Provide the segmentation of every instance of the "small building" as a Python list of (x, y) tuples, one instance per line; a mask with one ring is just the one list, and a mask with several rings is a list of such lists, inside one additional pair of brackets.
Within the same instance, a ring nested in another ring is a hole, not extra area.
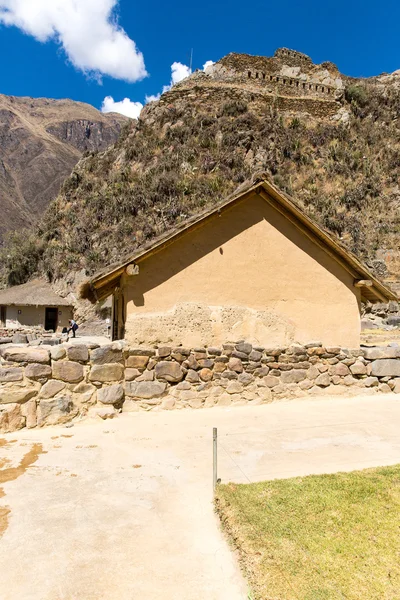
[(188, 346), (213, 345), (244, 339), (261, 346), (284, 345), (318, 340), (329, 346), (358, 347), (360, 342), (360, 310), (362, 301), (385, 302), (396, 299), (396, 295), (382, 283), (351, 253), (339, 242), (314, 222), (285, 194), (280, 191), (264, 177), (260, 176), (229, 199), (130, 255), (125, 261), (94, 276), (82, 289), (81, 294), (94, 302), (113, 295), (113, 339), (125, 337), (130, 343), (143, 344), (170, 343)]
[(56, 331), (68, 326), (68, 320), (72, 318), (73, 307), (69, 301), (56, 294), (48, 283), (38, 278), (27, 283), (2, 290), (0, 290), (0, 327), (14, 329), (36, 327), (41, 327), (48, 331)]

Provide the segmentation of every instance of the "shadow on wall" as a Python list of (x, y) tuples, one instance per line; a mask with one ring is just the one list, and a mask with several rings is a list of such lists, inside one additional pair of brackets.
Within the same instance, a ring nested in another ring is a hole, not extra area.
[[(229, 258), (225, 256), (223, 246), (229, 241), (263, 220), (267, 222), (293, 244), (333, 275), (357, 297), (357, 292), (353, 286), (353, 277), (319, 246), (312, 241), (284, 216), (257, 194), (251, 199), (243, 200), (226, 210), (202, 223), (198, 228), (183, 235), (164, 250), (157, 251), (151, 256), (140, 262), (140, 275), (134, 278), (133, 284), (125, 287), (126, 302), (132, 302), (138, 307), (145, 306), (145, 293), (159, 286), (215, 250), (220, 249), (215, 254), (217, 260), (223, 261), (223, 269), (234, 269), (235, 265), (229, 263)], [(210, 280), (215, 279), (215, 286), (220, 286), (219, 271), (209, 273)], [(303, 283), (300, 276), (293, 284), (295, 291), (296, 285), (300, 295)], [(243, 276), (237, 280), (237, 285), (243, 285)], [(274, 261), (274, 248), (271, 248), (271, 261)], [(249, 256), (249, 260), (254, 260), (254, 257)]]

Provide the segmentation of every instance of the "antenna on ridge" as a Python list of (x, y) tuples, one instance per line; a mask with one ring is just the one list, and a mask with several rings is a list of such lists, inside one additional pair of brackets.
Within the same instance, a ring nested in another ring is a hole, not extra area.
[(190, 72), (192, 72), (193, 55), (193, 48), (191, 49), (190, 62)]

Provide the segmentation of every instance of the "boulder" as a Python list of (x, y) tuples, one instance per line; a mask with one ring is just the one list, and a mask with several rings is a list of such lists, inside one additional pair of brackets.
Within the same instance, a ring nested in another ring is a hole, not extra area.
[(253, 382), (254, 381), (254, 377), (251, 374), (247, 373), (242, 373), (238, 376), (238, 380), (242, 385), (246, 386)]
[(135, 379), (138, 381), (153, 381), (155, 378), (155, 374), (154, 370), (148, 371), (150, 370), (145, 370)]
[(10, 404), (6, 406), (0, 406), (0, 433), (10, 433), (19, 430), (25, 426), (25, 418), (21, 412), (21, 408), (19, 404)]
[(124, 397), (124, 388), (122, 384), (115, 384), (99, 389), (97, 393), (97, 397), (100, 402), (104, 404), (110, 404), (112, 405), (119, 404), (123, 401)]
[(200, 359), (199, 358), (198, 363), (201, 368), (213, 369), (212, 368), (214, 365), (214, 360), (209, 358), (204, 358), (206, 359)]
[(50, 364), (50, 355), (48, 350), (43, 348), (35, 347), (28, 347), (24, 348), (20, 347), (11, 347), (6, 348), (2, 353), (3, 357), (9, 362), (26, 363), (33, 363)]
[(312, 381), (314, 381), (320, 374), (319, 370), (318, 369), (315, 365), (313, 365), (308, 369), (307, 374), (307, 378)]
[(221, 373), (225, 371), (227, 367), (227, 366), (225, 363), (221, 362), (215, 362), (214, 367), (214, 373)]
[(9, 382), (22, 381), (23, 377), (23, 372), (22, 368), (0, 368), (0, 382)]
[(0, 404), (21, 404), (28, 401), (39, 393), (37, 388), (29, 387), (13, 387), (11, 388), (4, 388), (0, 389)]
[(144, 369), (149, 361), (149, 357), (147, 356), (129, 356), (126, 360), (126, 366), (130, 368)]
[(57, 398), (49, 399), (42, 399), (40, 400), (37, 413), (39, 426), (45, 425), (54, 425), (67, 422), (74, 417), (77, 411), (75, 410), (70, 396), (65, 395)]
[(389, 358), (390, 359), (382, 359), (374, 360), (371, 364), (371, 376), (384, 377), (386, 376), (391, 377), (400, 377), (400, 360), (393, 359)]
[(234, 371), (229, 371), (225, 370), (221, 375), (221, 378), (224, 379), (233, 380), (238, 378), (238, 373)]
[(167, 384), (159, 381), (147, 382), (127, 382), (125, 385), (125, 392), (127, 396), (143, 399), (148, 399), (157, 398), (161, 396), (166, 391)]
[(111, 364), (94, 365), (90, 371), (89, 380), (92, 381), (104, 382), (121, 381), (124, 377), (124, 369), (122, 365), (118, 363), (109, 363)]
[(362, 380), (363, 385), (366, 387), (375, 387), (379, 385), (379, 381), (377, 377), (371, 377), (371, 376)]
[(102, 420), (111, 419), (117, 416), (118, 414), (117, 410), (112, 406), (105, 406), (100, 408), (96, 408), (93, 410), (93, 414), (101, 418)]
[(57, 380), (50, 380), (44, 384), (40, 391), (39, 396), (40, 398), (47, 399), (54, 397), (58, 393), (64, 389), (66, 385), (64, 382)]
[(133, 355), (138, 356), (145, 356), (152, 357), (156, 354), (154, 349), (142, 348), (136, 348), (132, 349), (129, 349), (129, 356)]
[(95, 349), (91, 351), (90, 356), (90, 362), (93, 364), (100, 365), (113, 363), (117, 362), (121, 362), (123, 360), (123, 356), (121, 348), (115, 345), (109, 344)]
[(181, 367), (178, 363), (170, 361), (161, 361), (156, 364), (154, 369), (155, 373), (157, 379), (164, 380), (170, 382), (178, 382), (182, 380), (184, 374)]
[(67, 352), (68, 358), (70, 361), (83, 362), (87, 362), (89, 358), (89, 352), (87, 346), (81, 344), (77, 344), (72, 346), (68, 347)]
[(262, 352), (261, 352), (254, 349), (250, 352), (249, 356), (249, 360), (255, 362), (257, 362), (261, 361), (262, 356)]
[(50, 348), (50, 353), (52, 360), (56, 361), (62, 359), (66, 357), (66, 350), (64, 347), (60, 346), (55, 346)]
[(37, 363), (29, 363), (25, 369), (25, 375), (27, 378), (35, 380), (48, 379), (52, 376), (52, 368), (48, 365)]
[(71, 361), (61, 361), (57, 362), (53, 362), (52, 369), (53, 378), (69, 383), (77, 383), (84, 379), (84, 374), (83, 365), (79, 363)]

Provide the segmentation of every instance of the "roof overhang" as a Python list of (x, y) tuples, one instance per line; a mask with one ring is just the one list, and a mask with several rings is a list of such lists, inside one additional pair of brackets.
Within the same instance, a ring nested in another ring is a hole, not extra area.
[(198, 228), (225, 211), (257, 194), (278, 211), (304, 234), (352, 275), (355, 287), (360, 288), (362, 300), (373, 302), (386, 302), (399, 299), (395, 293), (376, 278), (365, 265), (327, 232), (308, 217), (295, 203), (289, 196), (283, 193), (263, 176), (258, 178), (244, 189), (213, 208), (191, 219), (179, 228), (157, 239), (128, 257), (119, 264), (98, 273), (85, 284), (86, 293), (80, 295), (94, 302), (101, 301), (114, 293), (115, 289), (120, 287), (121, 277), (126, 273), (130, 275), (137, 273), (140, 269), (140, 263), (155, 253), (161, 251), (181, 237)]

